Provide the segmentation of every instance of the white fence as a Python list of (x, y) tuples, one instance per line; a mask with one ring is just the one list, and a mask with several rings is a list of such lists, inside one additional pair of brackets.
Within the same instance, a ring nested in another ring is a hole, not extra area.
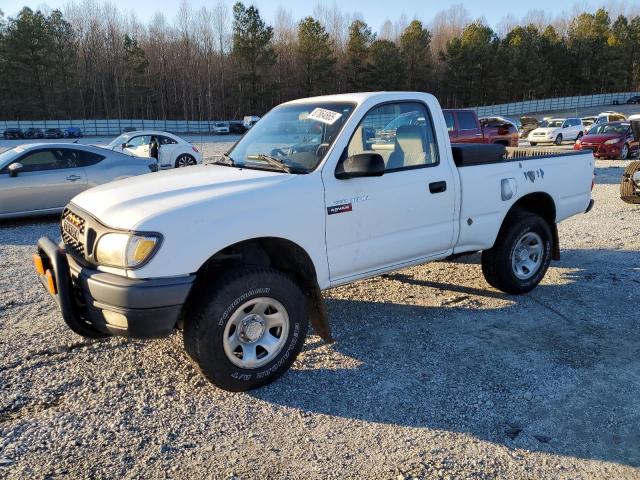
[(0, 134), (7, 128), (19, 128), (24, 130), (28, 128), (42, 128), (40, 129), (56, 128), (63, 129), (71, 126), (78, 127), (83, 130), (84, 135), (91, 136), (110, 136), (119, 135), (125, 129), (148, 130), (155, 130), (166, 131), (174, 133), (212, 133), (215, 121), (189, 121), (167, 120), (154, 120), (132, 119), (122, 120), (114, 119), (112, 120), (58, 120), (36, 121), (0, 121)]
[(474, 107), (479, 116), (492, 115), (500, 115), (505, 116), (544, 112), (560, 111), (597, 106), (612, 105), (617, 103), (623, 104), (631, 97), (640, 94), (637, 92), (619, 92), (619, 93), (553, 98), (487, 106)]

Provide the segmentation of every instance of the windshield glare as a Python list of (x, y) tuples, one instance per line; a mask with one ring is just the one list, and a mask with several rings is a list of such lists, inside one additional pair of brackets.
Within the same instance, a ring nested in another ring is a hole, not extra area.
[(626, 133), (629, 128), (629, 124), (602, 124), (600, 125), (596, 125), (588, 131), (589, 135), (602, 134), (622, 134)]
[(126, 142), (128, 140), (129, 136), (125, 134), (119, 136), (112, 141), (108, 144), (108, 147), (112, 147), (119, 146)]
[(549, 120), (545, 126), (549, 128), (555, 128), (562, 127), (564, 120)]
[(285, 105), (274, 108), (249, 130), (242, 138), (228, 153), (236, 166), (265, 169), (276, 169), (265, 162), (257, 157), (264, 156), (273, 157), (291, 169), (292, 173), (308, 173), (314, 170), (322, 160), (355, 107), (349, 103), (305, 103), (303, 104)]
[(5, 167), (20, 153), (25, 151), (20, 147), (16, 147), (14, 148), (0, 153), (0, 169)]

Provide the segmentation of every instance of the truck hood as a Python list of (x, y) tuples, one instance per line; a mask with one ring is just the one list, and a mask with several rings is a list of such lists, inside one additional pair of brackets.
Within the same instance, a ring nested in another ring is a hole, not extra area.
[[(97, 186), (82, 193), (72, 199), (72, 203), (89, 213), (102, 223), (110, 227), (125, 229), (133, 229), (145, 219), (180, 208), (188, 208), (189, 205), (227, 197), (242, 192), (272, 187), (295, 178), (296, 175), (270, 171), (237, 168), (215, 165), (200, 165), (142, 175)], [(224, 207), (221, 202), (220, 208)]]

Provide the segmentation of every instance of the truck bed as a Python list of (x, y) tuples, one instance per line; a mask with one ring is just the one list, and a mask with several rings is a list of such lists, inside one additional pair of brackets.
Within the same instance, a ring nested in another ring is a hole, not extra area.
[(460, 214), (460, 232), (454, 253), (481, 250), (492, 246), (505, 214), (518, 199), (531, 194), (551, 199), (555, 210), (555, 221), (559, 222), (573, 215), (584, 212), (589, 206), (594, 168), (594, 159), (592, 153), (582, 151), (557, 153), (542, 149), (506, 148), (498, 145), (455, 145), (451, 147), (460, 178), (461, 201)]

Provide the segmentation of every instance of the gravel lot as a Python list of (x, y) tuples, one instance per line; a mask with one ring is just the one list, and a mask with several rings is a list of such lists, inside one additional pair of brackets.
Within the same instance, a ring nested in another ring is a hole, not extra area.
[[(521, 298), (502, 294), (484, 283), (477, 256), (417, 267), (325, 292), (336, 343), (328, 345), (311, 335), (293, 369), (275, 384), (248, 394), (231, 394), (212, 387), (197, 374), (184, 352), (180, 333), (163, 340), (145, 341), (118, 339), (87, 341), (69, 331), (33, 273), (30, 259), (36, 239), (45, 234), (58, 238), (57, 219), (0, 223), (0, 478), (294, 478), (568, 478), (640, 478), (640, 333), (637, 304), (640, 293), (640, 207), (623, 204), (618, 197), (618, 182), (626, 162), (599, 161), (594, 210), (561, 224), (562, 260), (554, 264), (540, 287)], [(229, 145), (205, 143), (205, 155), (214, 155)]]

